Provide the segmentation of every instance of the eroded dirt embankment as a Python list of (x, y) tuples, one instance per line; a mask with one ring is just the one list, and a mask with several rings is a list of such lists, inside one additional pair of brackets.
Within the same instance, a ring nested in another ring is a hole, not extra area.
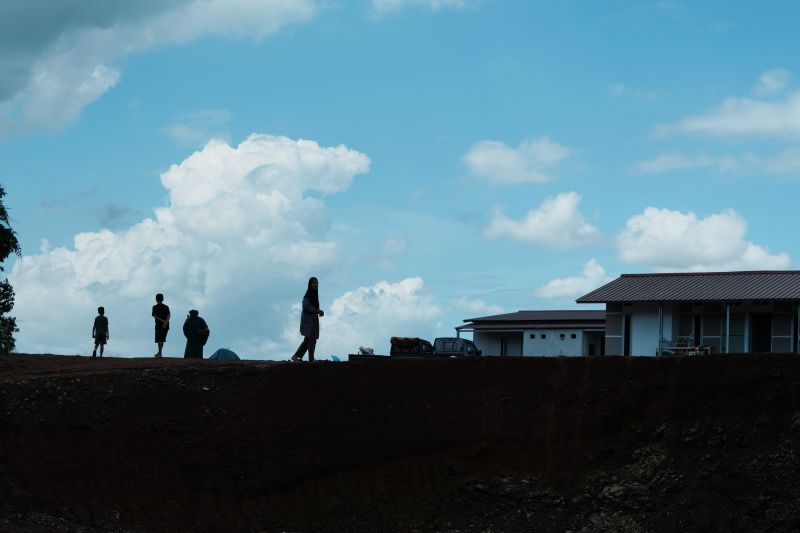
[(21, 357), (0, 359), (0, 529), (21, 532), (56, 530), (109, 531), (727, 531), (800, 531), (800, 478), (796, 459), (800, 451), (800, 358), (782, 357), (482, 359), (305, 364), (166, 360)]

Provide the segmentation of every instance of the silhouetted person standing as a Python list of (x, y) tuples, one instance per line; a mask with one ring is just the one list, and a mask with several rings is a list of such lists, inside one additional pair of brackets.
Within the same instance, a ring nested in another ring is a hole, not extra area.
[(170, 312), (169, 307), (163, 303), (164, 298), (163, 294), (159, 293), (156, 296), (156, 300), (157, 304), (152, 307), (152, 315), (155, 320), (155, 340), (158, 350), (154, 357), (161, 358), (162, 354), (163, 345), (166, 340), (169, 328)]
[(109, 330), (108, 319), (104, 315), (104, 307), (100, 306), (98, 309), (98, 315), (95, 319), (93, 325), (92, 336), (94, 340), (94, 349), (91, 357), (95, 357), (99, 346), (100, 357), (103, 357), (104, 346), (109, 338)]
[(308, 287), (302, 301), (302, 308), (300, 324), (300, 332), (304, 339), (291, 359), (292, 362), (296, 362), (301, 361), (307, 350), (310, 362), (314, 361), (314, 354), (316, 342), (319, 337), (319, 317), (324, 316), (324, 312), (319, 308), (318, 289), (318, 281), (316, 277), (311, 277), (308, 282)]
[(200, 317), (197, 310), (191, 310), (184, 323), (183, 327), (183, 331), (186, 338), (185, 358), (203, 358), (203, 346), (205, 345), (210, 334), (210, 331), (204, 319)]

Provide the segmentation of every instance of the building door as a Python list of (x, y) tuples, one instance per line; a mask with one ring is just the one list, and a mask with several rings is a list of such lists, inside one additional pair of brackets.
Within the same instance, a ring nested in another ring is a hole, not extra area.
[(750, 352), (771, 352), (772, 322), (772, 318), (770, 313), (754, 313), (750, 315)]
[(586, 356), (603, 356), (605, 353), (605, 337), (604, 333), (591, 331), (584, 334), (586, 341)]
[(631, 356), (631, 314), (624, 314), (624, 323), (623, 346), (623, 356)]
[(506, 336), (502, 336), (500, 339), (500, 357), (508, 355), (508, 340)]

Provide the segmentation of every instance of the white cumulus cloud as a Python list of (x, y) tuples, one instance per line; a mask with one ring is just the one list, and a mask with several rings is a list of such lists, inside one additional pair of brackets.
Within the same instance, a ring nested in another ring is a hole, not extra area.
[(282, 334), (287, 309), (302, 297), (308, 276), (326, 272), (335, 261), (338, 246), (326, 237), (330, 223), (321, 195), (345, 191), (355, 176), (370, 169), (368, 156), (343, 146), (323, 147), (312, 141), (256, 134), (234, 147), (215, 140), (162, 174), (161, 180), (169, 195), (168, 206), (155, 209), (155, 215), (117, 232), (106, 230), (78, 234), (73, 247), (43, 248), (40, 254), (25, 256), (16, 262), (9, 276), (17, 294), (15, 313), (19, 320), (18, 349), (31, 352), (84, 353), (89, 346), (92, 314), (95, 307), (105, 305), (111, 328), (110, 354), (149, 355), (153, 347), (150, 309), (155, 292), (163, 292), (174, 317), (172, 333), (166, 348), (168, 354), (182, 354), (183, 340), (180, 326), (188, 309), (197, 308), (208, 321), (212, 332), (209, 348), (225, 346), (251, 357), (283, 357), (287, 349)]
[(746, 240), (747, 222), (734, 210), (727, 210), (701, 218), (692, 212), (683, 213), (678, 211), (648, 207), (641, 213), (630, 218), (616, 239), (616, 245), (621, 258), (625, 262), (647, 266), (657, 271), (718, 271), (770, 269), (786, 269), (790, 263), (790, 258), (784, 251), (773, 255), (765, 248)]
[(319, 10), (314, 0), (194, 0), (118, 2), (103, 0), (80, 0), (72, 2), (57, 0), (43, 0), (35, 2), (0, 3), (0, 138), (32, 131), (57, 128), (79, 117), (83, 109), (113, 87), (120, 80), (120, 71), (116, 64), (121, 57), (169, 44), (189, 42), (204, 36), (241, 36), (259, 39), (290, 23), (308, 21)]
[(480, 141), (473, 145), (464, 157), (464, 161), (467, 165), (471, 173), (482, 178), (491, 183), (500, 184), (508, 184), (551, 181), (555, 178), (550, 172), (554, 167), (568, 158), (571, 152), (570, 148), (559, 144), (546, 137), (541, 137), (536, 139), (523, 141), (518, 147), (512, 148), (502, 142), (486, 140)]
[(532, 244), (537, 244), (559, 249), (568, 249), (596, 243), (601, 238), (600, 230), (588, 223), (578, 209), (581, 199), (577, 192), (565, 192), (545, 199), (538, 208), (532, 209), (521, 219), (517, 220), (506, 217), (500, 210), (495, 210), (493, 219), (482, 231), (483, 236), (490, 239), (505, 238)]
[(584, 265), (581, 275), (562, 278), (553, 279), (547, 282), (544, 286), (537, 288), (534, 292), (535, 296), (546, 298), (576, 297), (589, 292), (611, 281), (613, 278), (607, 274), (606, 270), (593, 258)]
[[(382, 281), (370, 286), (360, 287), (345, 293), (333, 300), (329, 309), (322, 308), (326, 315), (320, 319), (320, 338), (317, 345), (317, 357), (326, 358), (330, 353), (342, 357), (350, 353), (356, 353), (359, 346), (373, 347), (377, 353), (388, 354), (389, 341), (392, 336), (420, 337), (432, 340), (438, 327), (437, 321), (443, 314), (432, 296), (424, 291), (424, 280), (418, 277), (409, 277), (396, 282)], [(284, 331), (286, 342), (300, 344), (299, 327), (300, 306), (296, 305), (289, 316)]]

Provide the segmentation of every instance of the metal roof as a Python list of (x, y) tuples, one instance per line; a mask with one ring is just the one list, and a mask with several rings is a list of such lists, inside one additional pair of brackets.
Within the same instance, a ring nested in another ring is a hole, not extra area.
[(677, 273), (647, 274), (623, 274), (617, 279), (577, 299), (578, 303), (634, 302), (655, 301), (719, 301), (800, 300), (800, 271), (745, 271), (735, 272)]
[(523, 310), (519, 312), (466, 319), (463, 322), (472, 322), (476, 324), (515, 323), (563, 322), (564, 323), (594, 321), (604, 322), (605, 318), (605, 310)]

